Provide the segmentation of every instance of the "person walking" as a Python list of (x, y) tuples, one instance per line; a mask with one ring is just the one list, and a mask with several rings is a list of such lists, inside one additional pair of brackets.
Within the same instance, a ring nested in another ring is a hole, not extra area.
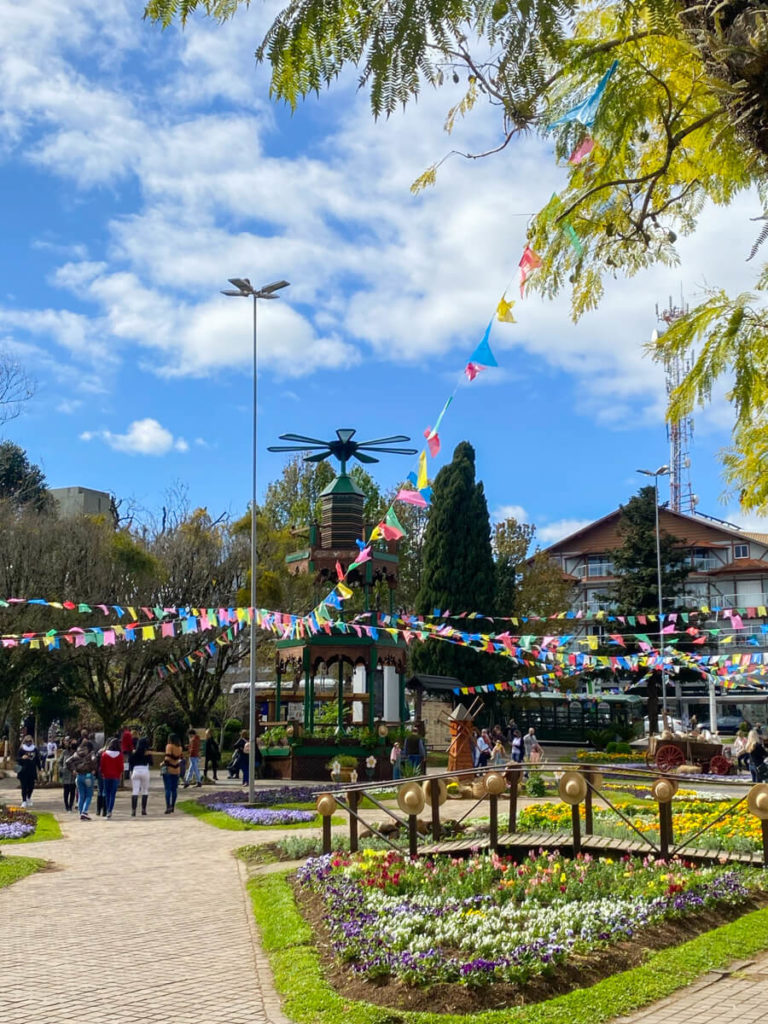
[(134, 749), (135, 745), (134, 736), (132, 730), (126, 726), (123, 730), (120, 739), (119, 748), (123, 758), (123, 766), (124, 778), (127, 779), (129, 772), (129, 758)]
[(105, 737), (102, 746), (96, 751), (96, 771), (95, 775), (97, 816), (106, 815), (105, 805), (106, 807), (104, 784), (104, 778), (101, 771), (101, 759), (103, 754), (107, 749), (109, 740)]
[(248, 734), (246, 730), (243, 730), (233, 747), (233, 753), (229, 768), (229, 778), (237, 778), (239, 774), (241, 765), (241, 756), (246, 743)]
[(40, 754), (31, 735), (26, 735), (17, 753), (17, 761), (18, 765), (17, 774), (20, 784), (22, 800), (21, 804), (22, 808), (32, 807), (33, 803), (32, 797), (38, 772), (42, 765)]
[(402, 756), (402, 749), (399, 741), (395, 741), (391, 749), (390, 756), (390, 760), (392, 771), (392, 780), (400, 780), (402, 776), (401, 768)]
[(534, 746), (539, 746), (535, 731), (533, 727), (530, 727), (523, 738), (524, 751), (525, 759), (530, 762), (532, 753)]
[(171, 733), (168, 738), (168, 742), (166, 746), (163, 765), (164, 769), (163, 777), (165, 792), (166, 807), (165, 814), (170, 814), (174, 812), (177, 795), (180, 770), (180, 764), (183, 752), (180, 739), (175, 733)]
[(96, 771), (98, 758), (94, 752), (94, 744), (89, 740), (81, 743), (77, 748), (74, 754), (69, 757), (66, 763), (69, 768), (75, 773), (78, 798), (78, 809), (81, 820), (91, 820), (88, 812), (92, 800), (94, 785), (94, 776)]
[(524, 743), (519, 729), (515, 729), (513, 735), (511, 747), (511, 754), (512, 760), (516, 763), (522, 763), (524, 758)]
[(133, 752), (129, 756), (129, 767), (132, 786), (132, 805), (131, 816), (136, 816), (139, 797), (141, 795), (141, 816), (147, 816), (147, 805), (149, 792), (150, 770), (152, 763), (152, 756), (149, 752), (149, 741), (147, 737), (140, 737)]
[(59, 760), (58, 768), (59, 778), (62, 784), (64, 807), (66, 812), (72, 812), (74, 805), (76, 790), (76, 778), (75, 774), (67, 764), (68, 759), (77, 749), (77, 740), (71, 740), (68, 744), (63, 746)]
[(476, 767), (484, 769), (487, 765), (491, 756), (492, 748), (487, 730), (483, 729), (476, 741), (477, 760)]
[(749, 765), (752, 782), (755, 783), (763, 781), (766, 773), (765, 764), (766, 758), (768, 754), (763, 744), (762, 739), (757, 729), (752, 729), (747, 736), (746, 750), (749, 756)]
[(102, 752), (99, 764), (99, 773), (102, 781), (103, 799), (103, 813), (107, 819), (111, 819), (113, 811), (118, 785), (122, 777), (124, 764), (120, 741), (115, 737), (108, 742), (107, 749)]
[(202, 782), (199, 769), (200, 749), (200, 737), (194, 729), (190, 729), (188, 735), (189, 740), (188, 753), (189, 764), (184, 782), (184, 788), (188, 788), (191, 783), (192, 778), (194, 778), (198, 787), (202, 787)]
[(491, 764), (496, 767), (504, 765), (507, 761), (507, 757), (504, 745), (502, 740), (497, 740), (494, 745), (491, 754)]
[(219, 745), (214, 737), (210, 728), (205, 731), (205, 750), (204, 775), (208, 774), (209, 765), (211, 766), (212, 776), (214, 781), (218, 781), (217, 776), (218, 767), (221, 755)]

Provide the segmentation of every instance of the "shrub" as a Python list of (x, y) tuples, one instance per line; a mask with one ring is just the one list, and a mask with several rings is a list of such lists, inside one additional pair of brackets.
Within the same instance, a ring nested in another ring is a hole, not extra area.
[(171, 727), (166, 722), (155, 727), (152, 737), (152, 742), (153, 750), (164, 751), (168, 741), (168, 737), (172, 731)]
[(546, 795), (546, 787), (544, 779), (541, 773), (531, 773), (525, 783), (525, 788), (526, 794), (530, 797), (540, 797)]
[(632, 749), (628, 742), (612, 742), (607, 744), (606, 748), (606, 752), (610, 754), (632, 754)]

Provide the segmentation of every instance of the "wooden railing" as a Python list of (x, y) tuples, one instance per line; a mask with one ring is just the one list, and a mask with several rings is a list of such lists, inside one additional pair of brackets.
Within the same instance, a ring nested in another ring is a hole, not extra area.
[[(348, 815), (350, 849), (354, 852), (359, 848), (359, 825), (363, 826), (394, 849), (407, 850), (410, 856), (418, 856), (420, 840), (418, 822), (426, 807), (430, 809), (430, 848), (440, 841), (444, 832), (440, 808), (445, 805), (447, 783), (452, 781), (471, 782), (474, 788), (473, 803), (454, 824), (460, 825), (487, 801), (488, 813), (488, 847), (495, 852), (499, 847), (499, 822), (503, 799), (507, 801), (507, 823), (509, 833), (516, 833), (521, 781), (524, 775), (539, 773), (555, 774), (559, 799), (571, 806), (570, 847), (575, 855), (581, 851), (583, 837), (594, 835), (594, 799), (599, 798), (631, 833), (635, 833), (655, 856), (666, 859), (690, 848), (690, 843), (731, 815), (746, 801), (752, 814), (761, 821), (762, 863), (768, 867), (768, 784), (753, 785), (746, 794), (736, 793), (737, 799), (695, 832), (675, 842), (673, 826), (673, 804), (680, 779), (651, 769), (612, 765), (582, 765), (548, 762), (544, 764), (508, 765), (476, 772), (445, 772), (398, 781), (355, 784), (317, 796), (317, 808), (323, 819), (323, 852), (330, 853), (332, 848), (331, 817), (339, 808)], [(658, 813), (658, 841), (639, 829), (604, 788), (607, 780), (649, 786)], [(384, 834), (359, 813), (363, 797), (367, 797), (376, 808), (407, 832), (407, 847)], [(379, 794), (394, 787), (397, 791), (398, 811), (384, 804)], [(743, 788), (744, 781), (717, 777), (716, 786), (724, 788), (724, 800), (729, 788)]]

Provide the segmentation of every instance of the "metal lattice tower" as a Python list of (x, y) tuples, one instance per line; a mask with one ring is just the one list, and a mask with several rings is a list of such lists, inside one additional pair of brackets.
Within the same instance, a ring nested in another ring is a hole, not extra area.
[[(691, 462), (690, 451), (693, 440), (693, 418), (689, 415), (667, 425), (667, 434), (670, 446), (670, 508), (675, 512), (694, 513), (699, 498), (693, 493), (691, 478)], [(692, 360), (680, 356), (665, 361), (665, 377), (667, 398), (672, 394), (692, 368)], [(675, 306), (670, 296), (668, 308), (661, 311), (656, 307), (657, 320), (669, 326), (688, 312), (687, 306), (681, 301), (681, 306)]]

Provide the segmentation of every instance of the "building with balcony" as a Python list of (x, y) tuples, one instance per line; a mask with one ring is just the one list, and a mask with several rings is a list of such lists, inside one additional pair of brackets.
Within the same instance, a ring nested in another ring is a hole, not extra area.
[[(719, 520), (675, 512), (663, 507), (659, 511), (660, 530), (678, 538), (689, 551), (691, 569), (682, 595), (665, 604), (668, 611), (681, 607), (708, 607), (712, 609), (746, 608), (752, 610), (743, 630), (734, 631), (734, 644), (755, 643), (747, 638), (757, 636), (762, 647), (768, 640), (768, 634), (762, 632), (762, 620), (768, 619), (768, 534), (750, 532)], [(600, 610), (611, 611), (610, 589), (616, 580), (610, 552), (622, 545), (622, 537), (618, 530), (621, 513), (618, 509), (545, 549), (548, 555), (574, 583), (572, 609), (590, 617)]]

